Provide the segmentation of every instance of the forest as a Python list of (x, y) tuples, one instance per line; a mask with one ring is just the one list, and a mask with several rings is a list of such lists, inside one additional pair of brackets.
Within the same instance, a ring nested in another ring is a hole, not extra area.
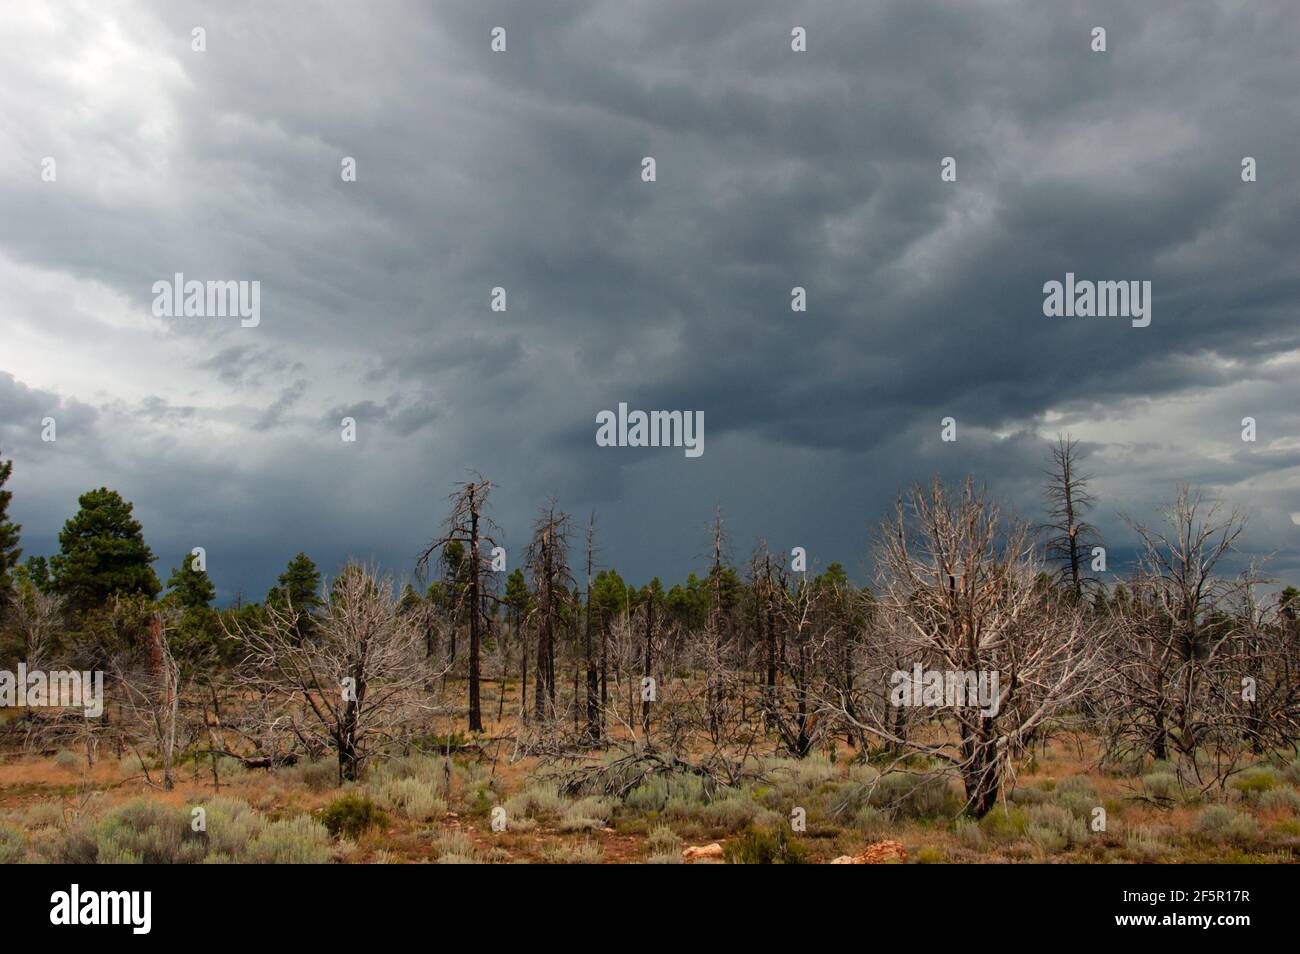
[(60, 533), (57, 554), (23, 558), (21, 528), (10, 519), (12, 461), (0, 463), (0, 671), (96, 675), (103, 704), (0, 706), (0, 862), (589, 863), (822, 863), (1294, 861), (1300, 852), (1300, 594), (1240, 549), (1247, 516), (1193, 487), (1183, 487), (1151, 523), (1126, 518), (1132, 560), (1109, 561), (1077, 444), (1066, 436), (1047, 446), (1039, 523), (1012, 513), (974, 478), (914, 484), (873, 528), (862, 513), (866, 585), (857, 585), (838, 561), (819, 566), (802, 549), (735, 552), (723, 508), (700, 534), (709, 559), (682, 582), (633, 584), (600, 562), (600, 526), (547, 501), (509, 572), (493, 515), (493, 481), (476, 473), (453, 489), (406, 575), (352, 561), (328, 578), (305, 552), (293, 557), (262, 600), (218, 607), (202, 547), (186, 554), (164, 583), (131, 504), (108, 487), (86, 491)]

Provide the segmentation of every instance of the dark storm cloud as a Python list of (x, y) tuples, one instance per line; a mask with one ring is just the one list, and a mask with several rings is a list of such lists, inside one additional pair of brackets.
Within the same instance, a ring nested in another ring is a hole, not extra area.
[[(257, 593), (300, 546), (331, 567), (349, 553), (380, 558), (401, 572), (437, 523), (447, 487), (473, 467), (501, 482), (496, 514), (517, 554), (539, 503), (553, 492), (572, 513), (600, 512), (604, 558), (632, 578), (681, 576), (697, 564), (699, 529), (721, 502), (740, 556), (760, 537), (860, 568), (869, 530), (910, 480), (976, 473), (1018, 510), (1036, 516), (1048, 435), (1080, 432), (1103, 508), (1095, 520), (1119, 548), (1127, 538), (1115, 511), (1146, 512), (1185, 479), (1258, 511), (1251, 542), (1300, 574), (1292, 512), (1299, 512), (1295, 237), (1300, 26), (1287, 4), (1154, 4), (662, 2), (483, 3), (470, 4), (139, 6), (109, 13), (62, 7), (54, 23), (20, 20), (2, 49), (0, 273), (15, 350), (0, 353), (0, 428), (23, 471), (35, 414), (53, 401), (95, 440), (60, 450), (64, 481), (130, 485), (167, 554), (215, 537), (219, 585)], [(633, 407), (705, 411), (705, 456), (594, 446), (595, 413), (623, 401)], [(263, 318), (257, 329), (218, 319), (152, 319), (151, 285), (178, 272), (200, 280), (260, 280)], [(1042, 317), (1042, 285), (1071, 271), (1081, 278), (1153, 281), (1153, 323)], [(29, 528), (71, 504), (26, 483)], [(59, 157), (58, 183), (40, 182), (40, 158)], [(1259, 159), (1260, 182), (1240, 182), (1242, 156)], [(1259, 420), (1260, 443), (1238, 440), (1244, 415)], [(808, 28), (809, 53), (789, 51), (793, 25)], [(1087, 49), (1094, 25), (1108, 27), (1108, 53)], [(493, 26), (508, 28), (508, 53), (488, 51)], [(357, 418), (357, 445), (338, 440), (342, 416)], [(939, 442), (942, 417), (958, 419), (958, 443)], [(790, 288), (807, 288), (809, 312), (791, 313)], [(942, 157), (958, 159), (958, 182), (939, 181)], [(494, 286), (508, 289), (508, 312), (488, 309)], [(658, 182), (639, 181), (645, 155), (658, 160)], [(207, 53), (190, 51), (190, 29), (207, 29)], [(357, 159), (357, 182), (340, 181), (342, 157)]]

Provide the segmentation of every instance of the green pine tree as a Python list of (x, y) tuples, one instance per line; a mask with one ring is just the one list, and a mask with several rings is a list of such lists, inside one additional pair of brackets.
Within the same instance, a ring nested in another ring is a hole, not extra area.
[(304, 552), (299, 552), (289, 563), (267, 596), (266, 605), (282, 607), (286, 604), (292, 608), (295, 618), (294, 628), (300, 640), (310, 637), (314, 631), (315, 621), (312, 613), (323, 604), (321, 597), (321, 575), (313, 561)]
[(102, 605), (114, 594), (139, 594), (153, 600), (162, 588), (151, 565), (155, 558), (144, 540), (140, 523), (132, 517), (133, 506), (114, 491), (102, 487), (79, 496), (80, 509), (64, 526), (59, 535), (60, 551), (51, 561), (56, 592), (64, 596), (73, 610), (83, 610)]
[(17, 567), (22, 551), (18, 545), (22, 526), (9, 521), (7, 511), (13, 492), (3, 489), (12, 471), (12, 461), (0, 461), (0, 609), (4, 608), (9, 600), (13, 581), (12, 572)]
[(187, 609), (207, 608), (215, 597), (215, 588), (205, 570), (197, 569), (194, 564), (197, 558), (191, 553), (184, 557), (181, 566), (173, 571), (167, 583), (169, 595), (174, 595), (180, 604)]

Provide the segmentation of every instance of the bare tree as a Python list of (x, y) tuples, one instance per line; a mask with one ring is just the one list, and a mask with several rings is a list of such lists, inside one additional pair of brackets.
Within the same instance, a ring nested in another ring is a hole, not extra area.
[(62, 623), (63, 608), (61, 599), (55, 595), (43, 592), (34, 585), (28, 585), (20, 589), (8, 608), (8, 620), (23, 642), (24, 659), (29, 669), (42, 669), (53, 649), (53, 643)]
[(1076, 602), (1082, 602), (1086, 586), (1096, 586), (1097, 581), (1084, 573), (1082, 566), (1096, 539), (1096, 529), (1083, 518), (1094, 505), (1094, 497), (1086, 490), (1090, 477), (1079, 473), (1077, 465), (1077, 442), (1064, 435), (1051, 450), (1053, 466), (1047, 473), (1049, 481), (1045, 491), (1049, 521), (1040, 528), (1049, 534), (1046, 543), (1046, 557), (1049, 563), (1059, 564), (1058, 577), (1068, 589)]
[[(924, 738), (897, 736), (890, 715), (868, 710), (851, 717), (841, 695), (836, 714), (888, 743), (944, 761), (958, 773), (965, 788), (967, 811), (978, 818), (993, 808), (1014, 755), (1043, 722), (1070, 706), (1096, 676), (1100, 646), (1088, 617), (1034, 584), (1038, 571), (1024, 523), (1003, 519), (997, 506), (969, 480), (954, 495), (936, 478), (927, 490), (919, 487), (898, 503), (894, 519), (883, 528), (876, 554), (881, 610), (893, 631), (900, 660), (942, 673), (942, 682), (970, 686), (982, 676), (991, 695), (974, 703), (967, 694), (946, 691), (909, 700), (932, 715), (944, 731)], [(906, 668), (895, 673), (905, 682)]]
[(1224, 711), (1213, 700), (1224, 688), (1223, 671), (1231, 648), (1231, 614), (1221, 611), (1235, 602), (1254, 581), (1248, 576), (1232, 578), (1217, 573), (1245, 528), (1245, 517), (1237, 510), (1226, 512), (1220, 503), (1206, 500), (1200, 492), (1184, 485), (1171, 506), (1162, 510), (1163, 526), (1153, 528), (1125, 518), (1143, 542), (1137, 570), (1131, 582), (1132, 600), (1119, 617), (1109, 664), (1118, 677), (1109, 729), (1112, 752), (1143, 751), (1162, 761), (1177, 753), (1190, 760), (1195, 771), (1194, 752), (1217, 730)]
[[(169, 791), (174, 788), (174, 761), (178, 730), (178, 717), (183, 688), (181, 667), (174, 657), (169, 644), (168, 633), (174, 631), (179, 621), (179, 613), (174, 610), (152, 614), (144, 653), (129, 652), (114, 658), (113, 664), (115, 682), (123, 689), (124, 699), (123, 707), (131, 725), (140, 727), (160, 757), (162, 773), (161, 788)], [(153, 783), (146, 766), (144, 770), (146, 781)]]
[(241, 667), (246, 686), (267, 701), (259, 716), (266, 728), (291, 731), (303, 741), (337, 752), (340, 781), (356, 780), (376, 745), (416, 729), (415, 716), (432, 708), (423, 687), (431, 672), (421, 627), (411, 614), (398, 613), (391, 579), (368, 567), (349, 562), (328, 590), (315, 639), (299, 644), (294, 635), (294, 608), (267, 606), (265, 623), (236, 632), (246, 654)]
[[(592, 625), (593, 548), (596, 516), (592, 513), (586, 532), (586, 587), (584, 621), (584, 649), (586, 676), (586, 729), (588, 742), (598, 744), (602, 735), (603, 717), (601, 710), (605, 702), (606, 693), (603, 674), (598, 678), (597, 663), (593, 648)], [(602, 650), (602, 669), (605, 655)]]
[[(452, 619), (467, 615), (470, 631), (468, 705), (469, 730), (473, 732), (483, 732), (481, 705), (481, 659), (482, 633), (491, 627), (493, 617), (486, 612), (484, 578), (485, 564), (490, 566), (490, 552), (497, 544), (492, 534), (497, 528), (485, 514), (493, 484), (477, 475), (477, 479), (460, 484), (451, 496), (452, 512), (444, 524), (445, 534), (431, 543), (421, 554), (417, 563), (417, 573), (423, 575), (427, 570), (431, 557), (454, 541), (468, 545), (469, 555), (462, 568), (464, 579), (458, 581), (458, 591), (469, 606), (457, 606)], [(484, 556), (485, 545), (489, 555)]]
[(539, 722), (552, 719), (555, 712), (555, 664), (556, 638), (564, 608), (571, 599), (570, 590), (574, 583), (567, 561), (571, 525), (568, 515), (557, 509), (556, 501), (552, 499), (544, 508), (534, 527), (534, 534), (526, 555), (537, 596), (536, 618), (538, 622), (538, 637), (535, 682), (535, 717)]

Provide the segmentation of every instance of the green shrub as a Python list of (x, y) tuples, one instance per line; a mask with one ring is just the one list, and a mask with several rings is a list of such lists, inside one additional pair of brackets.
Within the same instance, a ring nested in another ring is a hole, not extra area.
[(435, 834), (431, 847), (431, 851), (435, 859), (440, 859), (445, 856), (472, 858), (477, 855), (476, 848), (467, 835), (460, 831), (453, 830)]
[(1168, 772), (1153, 772), (1142, 777), (1143, 786), (1148, 796), (1157, 801), (1178, 800), (1181, 794), (1181, 786), (1176, 775)]
[(546, 847), (541, 853), (543, 858), (547, 863), (558, 864), (591, 864), (598, 863), (602, 856), (602, 849), (598, 842), (591, 841), (583, 841), (574, 843), (564, 842), (556, 843)]
[(1053, 804), (1044, 804), (1030, 807), (1027, 812), (1028, 821), (1025, 834), (1030, 841), (1045, 852), (1052, 853), (1082, 843), (1088, 833), (1084, 825), (1069, 809)]
[(1260, 807), (1274, 810), (1281, 809), (1300, 816), (1300, 792), (1290, 788), (1280, 787), (1264, 793), (1259, 801)]
[(245, 860), (254, 864), (323, 864), (329, 862), (331, 857), (330, 834), (325, 827), (306, 815), (299, 815), (292, 818), (269, 823), (255, 841), (249, 846)]
[(442, 817), (447, 811), (446, 803), (439, 797), (428, 781), (415, 777), (391, 777), (382, 779), (373, 789), (375, 800), (381, 806), (405, 818), (417, 821), (425, 821)]
[(557, 818), (565, 812), (567, 805), (554, 785), (541, 784), (528, 787), (506, 801), (504, 806), (509, 820), (525, 817), (538, 818)]
[(354, 838), (371, 828), (387, 824), (388, 819), (385, 813), (368, 798), (360, 794), (352, 793), (343, 796), (331, 803), (324, 811), (321, 820), (330, 834), (336, 837), (341, 835)]
[(952, 817), (959, 813), (962, 806), (947, 778), (937, 774), (913, 774), (901, 772), (891, 772), (872, 781), (850, 781), (840, 788), (831, 812), (833, 816), (859, 816), (864, 805), (884, 811), (892, 818), (936, 819)]
[(15, 864), (24, 861), (27, 853), (25, 837), (22, 832), (9, 826), (0, 825), (0, 864)]
[(647, 846), (652, 856), (660, 854), (673, 854), (681, 861), (682, 841), (669, 827), (659, 826), (650, 831), (647, 841)]
[(1254, 818), (1224, 805), (1212, 805), (1202, 810), (1195, 821), (1194, 830), (1209, 839), (1222, 843), (1245, 845), (1254, 841), (1258, 835), (1257, 825)]
[(916, 852), (915, 859), (917, 864), (939, 864), (946, 862), (946, 856), (942, 849), (934, 846), (923, 846)]
[(984, 835), (978, 823), (965, 819), (961, 819), (956, 822), (954, 830), (958, 843), (968, 849), (976, 850), (982, 848), (985, 842)]
[(979, 823), (981, 830), (986, 836), (996, 839), (1005, 839), (1018, 838), (1025, 833), (1028, 820), (1024, 811), (1019, 809), (1007, 809), (1001, 806), (997, 806), (982, 818)]
[(61, 805), (53, 802), (38, 802), (28, 808), (23, 817), (23, 826), (31, 830), (41, 830), (60, 827), (64, 820), (63, 809)]
[(724, 859), (730, 864), (808, 864), (808, 850), (804, 845), (790, 837), (783, 827), (769, 829), (750, 825), (741, 834), (724, 845)]
[(1045, 803), (1049, 800), (1050, 793), (1041, 788), (1033, 786), (1019, 786), (1010, 793), (1010, 799), (1014, 804), (1027, 806)]
[(83, 759), (73, 752), (65, 750), (61, 750), (54, 757), (54, 763), (58, 768), (69, 771), (79, 771), (83, 764)]
[(95, 863), (115, 863), (178, 864), (199, 862), (206, 852), (206, 836), (201, 832), (194, 832), (191, 828), (189, 813), (158, 803), (136, 799), (107, 813), (95, 828)]
[(1164, 838), (1161, 830), (1143, 826), (1138, 826), (1127, 832), (1125, 836), (1125, 847), (1135, 860), (1142, 862), (1154, 862), (1170, 855), (1174, 849)]
[(853, 826), (864, 836), (873, 837), (887, 833), (894, 826), (891, 817), (888, 813), (868, 805), (860, 809), (853, 818)]
[(312, 791), (323, 792), (337, 787), (339, 783), (338, 764), (336, 760), (323, 759), (313, 761), (304, 759), (291, 766), (276, 769), (276, 776), (283, 781), (305, 787)]
[(1275, 774), (1270, 769), (1262, 767), (1255, 767), (1248, 769), (1232, 780), (1231, 785), (1236, 790), (1248, 801), (1256, 801), (1261, 796), (1277, 787), (1279, 782)]

